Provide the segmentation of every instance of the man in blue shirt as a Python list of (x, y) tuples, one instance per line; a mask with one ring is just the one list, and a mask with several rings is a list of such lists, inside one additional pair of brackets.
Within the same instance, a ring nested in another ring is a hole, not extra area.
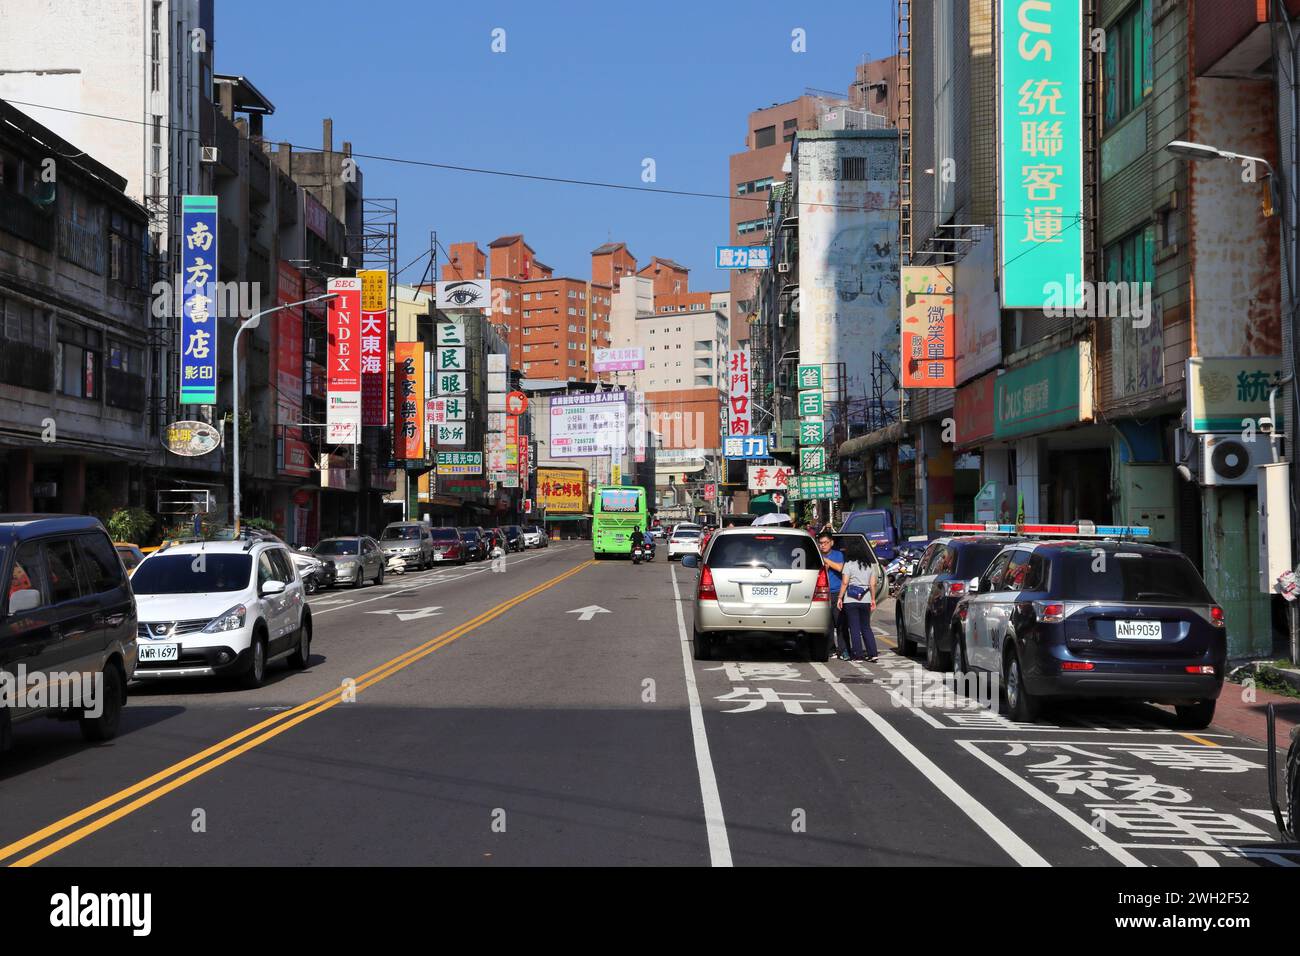
[[(828, 577), (828, 581), (831, 595), (837, 595), (842, 583), (841, 575), (845, 559), (844, 553), (834, 548), (834, 537), (828, 528), (819, 534), (818, 545)], [(831, 622), (828, 636), (833, 650), (838, 648), (838, 654), (841, 660), (846, 660), (850, 657), (848, 643), (842, 614), (833, 598), (830, 602)]]

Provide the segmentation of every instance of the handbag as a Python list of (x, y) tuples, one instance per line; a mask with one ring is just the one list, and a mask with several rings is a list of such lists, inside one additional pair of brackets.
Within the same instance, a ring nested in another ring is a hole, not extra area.
[(866, 587), (859, 585), (849, 585), (846, 591), (846, 596), (855, 601), (860, 601), (866, 595), (867, 591)]

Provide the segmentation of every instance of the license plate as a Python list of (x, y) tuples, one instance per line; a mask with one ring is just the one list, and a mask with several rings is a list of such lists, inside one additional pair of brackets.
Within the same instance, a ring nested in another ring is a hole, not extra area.
[(175, 643), (166, 643), (164, 644), (141, 644), (138, 649), (138, 658), (139, 662), (158, 661), (178, 661), (180, 645)]
[(1146, 621), (1122, 620), (1115, 623), (1115, 635), (1117, 639), (1126, 640), (1160, 640), (1162, 636), (1162, 626), (1160, 621)]
[(771, 602), (779, 601), (784, 597), (785, 587), (778, 585), (749, 585), (747, 590), (749, 600), (754, 603)]
[(439, 552), (435, 552), (432, 558), (436, 561), (440, 561), (443, 559), (443, 555)]

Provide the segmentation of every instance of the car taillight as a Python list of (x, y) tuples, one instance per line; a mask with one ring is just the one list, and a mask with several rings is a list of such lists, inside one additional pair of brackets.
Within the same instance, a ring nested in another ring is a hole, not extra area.
[(717, 596), (712, 574), (710, 568), (706, 565), (701, 570), (697, 593), (697, 600), (706, 600), (717, 601)]
[(816, 602), (829, 602), (830, 598), (830, 592), (827, 571), (823, 568), (820, 572), (815, 584), (812, 601)]
[(1211, 665), (1189, 665), (1185, 667), (1186, 672), (1190, 674), (1200, 674), (1213, 675), (1215, 672), (1215, 667)]
[(1091, 662), (1073, 661), (1068, 661), (1061, 663), (1062, 670), (1069, 671), (1088, 671), (1093, 670), (1095, 665)]
[(1217, 605), (1211, 607), (1210, 613), (1212, 626), (1223, 628), (1225, 625), (1225, 617), (1223, 609)]
[(1064, 603), (1055, 602), (1034, 601), (1033, 605), (1038, 623), (1058, 623), (1064, 621)]
[(943, 583), (943, 593), (945, 597), (959, 597), (965, 594), (966, 590), (966, 582), (961, 580), (948, 581)]

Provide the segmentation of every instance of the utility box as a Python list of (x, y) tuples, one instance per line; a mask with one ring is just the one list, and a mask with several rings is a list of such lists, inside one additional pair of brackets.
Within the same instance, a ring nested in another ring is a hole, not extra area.
[(1145, 526), (1151, 529), (1150, 541), (1173, 542), (1176, 534), (1176, 507), (1175, 470), (1170, 464), (1125, 462), (1120, 464), (1120, 480), (1122, 485), (1124, 508), (1123, 523), (1132, 526)]
[(1291, 568), (1292, 548), (1290, 514), (1289, 462), (1259, 465), (1257, 471), (1258, 490), (1259, 590), (1264, 593), (1273, 593), (1279, 576)]

